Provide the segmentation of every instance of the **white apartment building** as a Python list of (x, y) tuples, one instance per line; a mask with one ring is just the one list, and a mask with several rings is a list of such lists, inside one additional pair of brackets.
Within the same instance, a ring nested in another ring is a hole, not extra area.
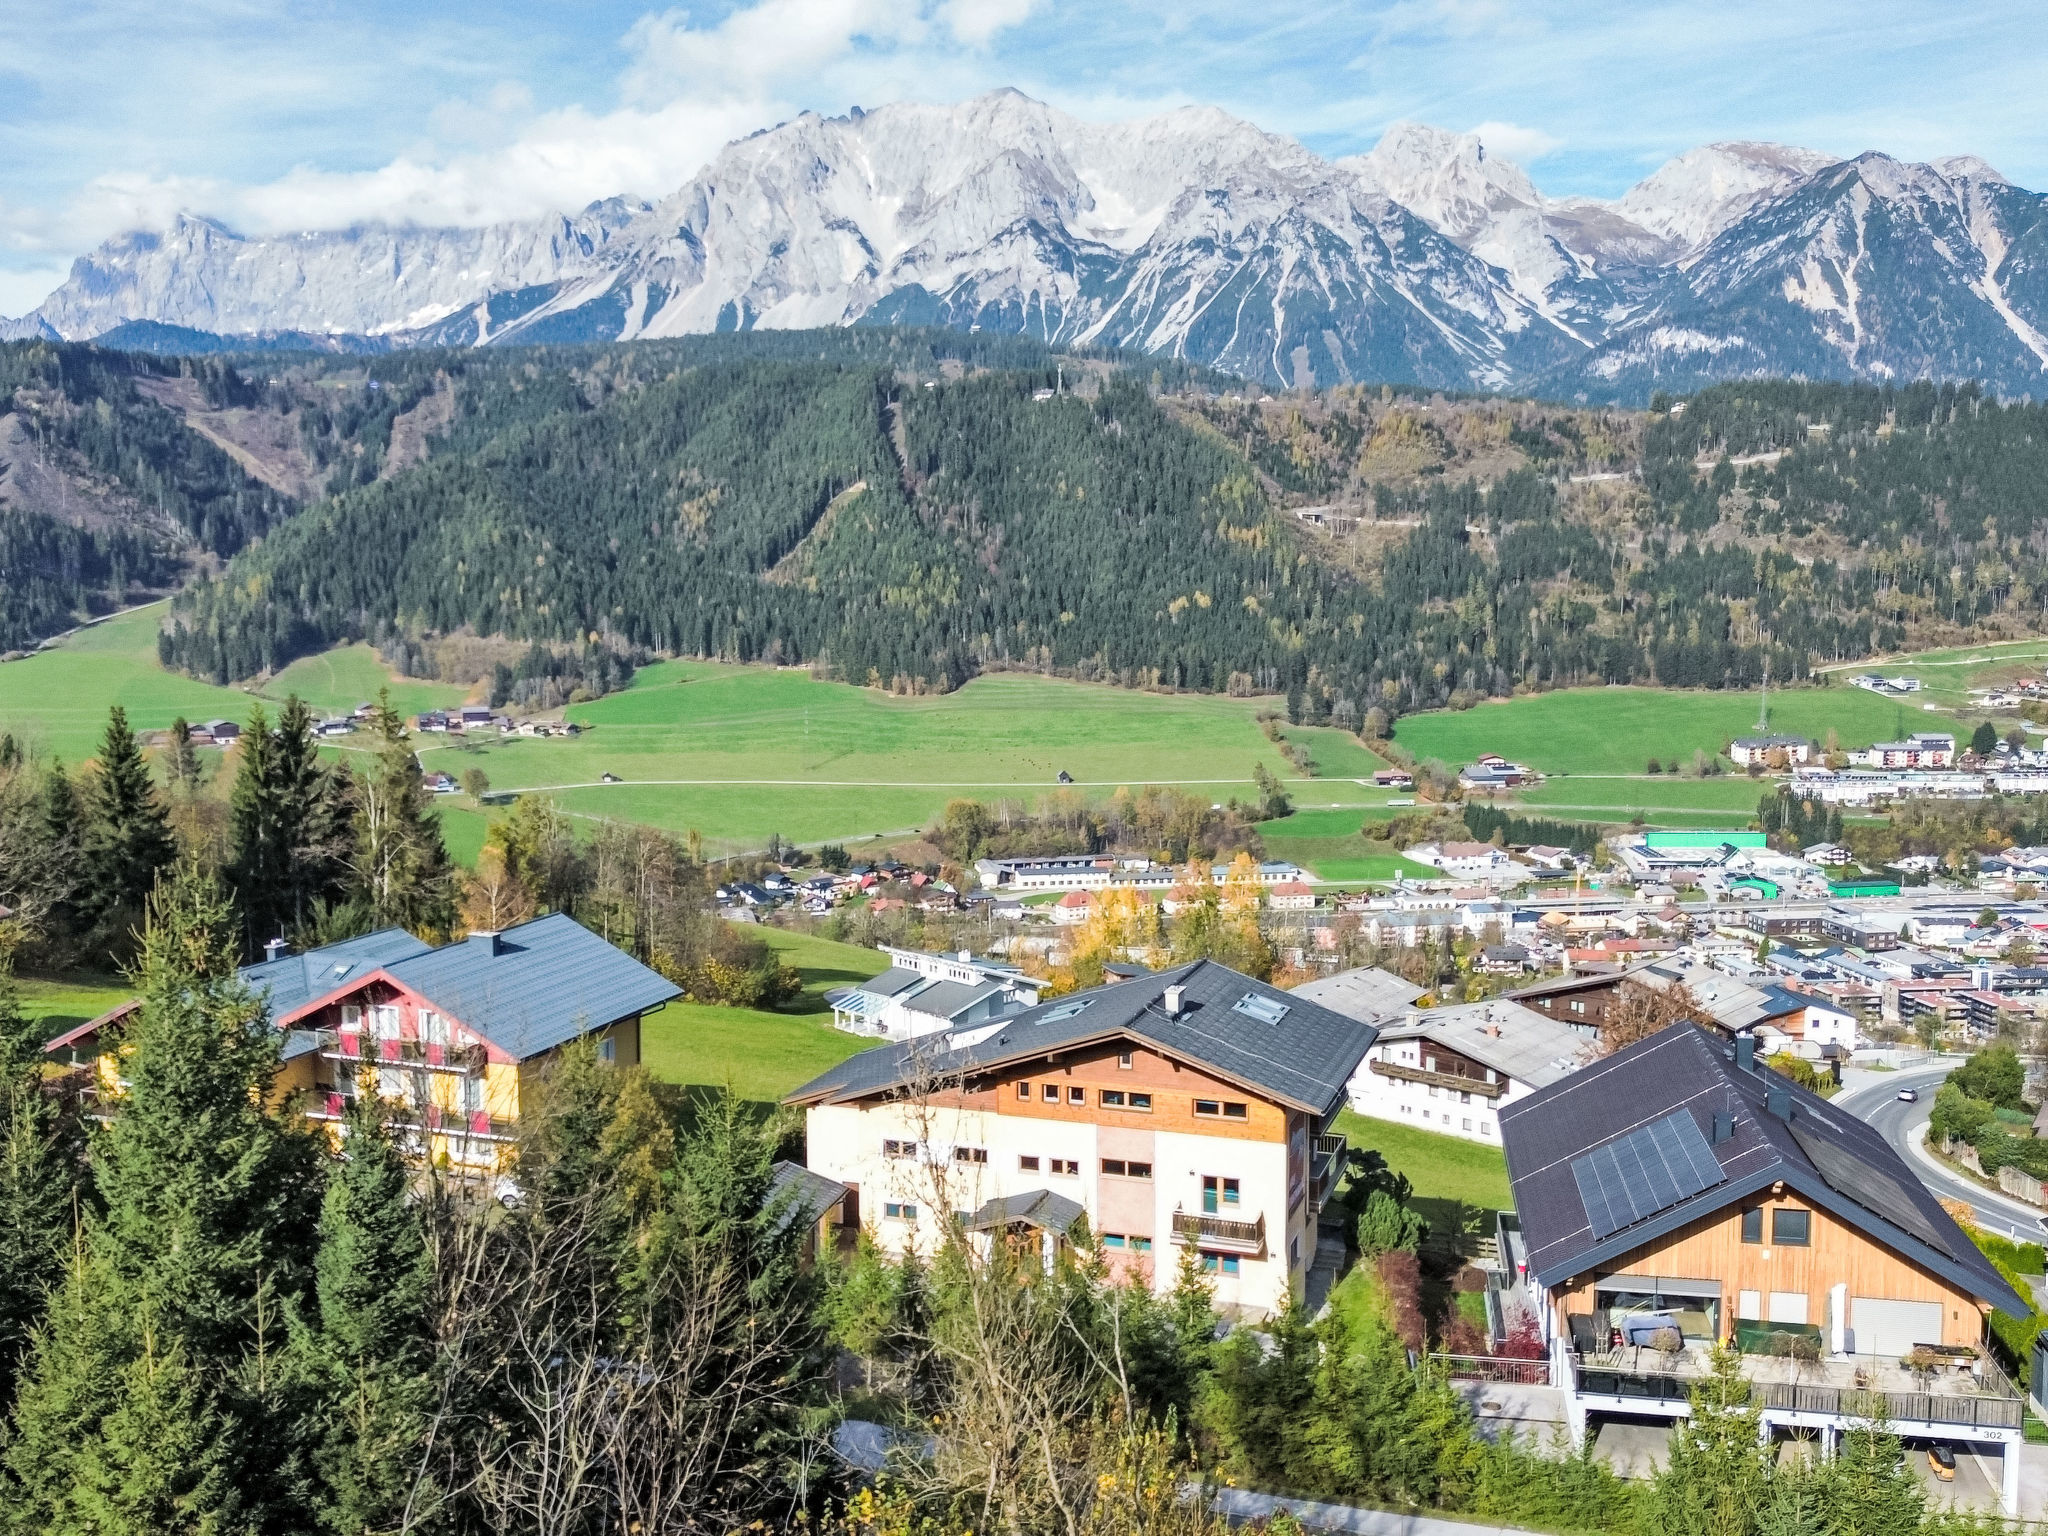
[(1344, 1164), (1344, 1142), (1329, 1129), (1346, 1102), (1347, 1084), (1375, 1037), (1373, 1027), (1206, 961), (1056, 999), (987, 1027), (863, 1051), (791, 1094), (786, 1102), (806, 1109), (807, 1167), (851, 1191), (846, 1209), (886, 1252), (932, 1254), (954, 1229), (1053, 1251), (1085, 1230), (1113, 1265), (1167, 1291), (1185, 1250), (1196, 1252), (1222, 1306), (1262, 1316), (1299, 1294), (1316, 1246), (1316, 1222)]

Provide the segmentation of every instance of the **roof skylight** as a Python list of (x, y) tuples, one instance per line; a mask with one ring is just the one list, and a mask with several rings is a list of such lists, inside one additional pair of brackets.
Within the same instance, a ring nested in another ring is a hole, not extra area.
[(1233, 1010), (1266, 1024), (1276, 1024), (1290, 1011), (1289, 1005), (1272, 998), (1249, 992), (1232, 1005)]

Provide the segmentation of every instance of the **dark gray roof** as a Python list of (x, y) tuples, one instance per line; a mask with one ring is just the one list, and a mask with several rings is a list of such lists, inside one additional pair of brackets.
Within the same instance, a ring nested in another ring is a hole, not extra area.
[[(1310, 1114), (1330, 1114), (1342, 1105), (1348, 1080), (1376, 1037), (1376, 1029), (1303, 997), (1263, 984), (1212, 961), (1201, 961), (1038, 1004), (972, 1036), (970, 1044), (954, 1045), (949, 1035), (877, 1047), (851, 1057), (788, 1095), (789, 1103), (843, 1102), (899, 1088), (923, 1078), (977, 1073), (1107, 1038), (1130, 1036)], [(1234, 1006), (1249, 996), (1259, 1008), (1281, 1010), (1276, 1022), (1267, 1022)], [(1183, 1009), (1170, 1017), (1161, 1002), (1167, 986), (1183, 988)]]
[(1378, 967), (1359, 967), (1305, 983), (1294, 991), (1294, 996), (1307, 998), (1346, 1016), (1373, 1022), (1397, 1013), (1415, 1002), (1426, 989)]
[(564, 914), (552, 914), (494, 935), (478, 935), (385, 967), (394, 978), (517, 1059), (526, 1059), (618, 1020), (658, 1006), (680, 996), (681, 989)]
[(891, 966), (873, 978), (861, 983), (854, 989), (880, 997), (892, 997), (925, 983), (930, 979), (916, 970), (898, 966)]
[(796, 1162), (784, 1160), (773, 1164), (768, 1199), (768, 1209), (780, 1209), (778, 1228), (800, 1220), (807, 1225), (815, 1223), (844, 1198), (849, 1186), (819, 1174)]
[(392, 927), (301, 953), (242, 967), (239, 974), (255, 993), (265, 994), (273, 1019), (293, 1014), (309, 1002), (329, 995), (347, 983), (397, 961), (430, 952), (431, 947), (404, 930)]
[(984, 999), (1001, 994), (1005, 988), (999, 983), (964, 983), (949, 981), (938, 981), (921, 991), (909, 994), (900, 1000), (903, 1007), (916, 1012), (950, 1020)]
[(1064, 1236), (1085, 1213), (1085, 1207), (1070, 1198), (1046, 1189), (990, 1198), (969, 1219), (966, 1226), (973, 1231), (999, 1231), (1016, 1224), (1024, 1224)]
[[(1813, 1204), (2000, 1310), (2025, 1316), (2027, 1307), (1877, 1130), (1760, 1065), (1750, 1073), (1736, 1069), (1732, 1046), (1700, 1024), (1672, 1026), (1500, 1110), (1499, 1127), (1533, 1276), (1547, 1287), (1599, 1270), (1628, 1252), (1781, 1182)], [(1677, 1113), (1691, 1117), (1724, 1178), (1600, 1237), (1589, 1214), (1572, 1164), (1596, 1150)], [(1715, 1115), (1732, 1115), (1733, 1133), (1726, 1141), (1710, 1142)], [(1784, 1092), (1790, 1120), (1769, 1112), (1772, 1091)]]

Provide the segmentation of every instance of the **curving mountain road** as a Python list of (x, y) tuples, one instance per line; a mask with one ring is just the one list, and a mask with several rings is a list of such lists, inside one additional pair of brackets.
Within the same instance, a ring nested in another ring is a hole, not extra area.
[[(1920, 1144), (1930, 1117), (1935, 1090), (1959, 1062), (1953, 1060), (1891, 1073), (1856, 1074), (1860, 1077), (1832, 1101), (1877, 1128), (1918, 1176), (1938, 1197), (1968, 1202), (1984, 1230), (2039, 1241), (2043, 1237), (2042, 1212), (1945, 1169)], [(1898, 1100), (1899, 1092), (1910, 1087), (1920, 1094), (1917, 1104)]]

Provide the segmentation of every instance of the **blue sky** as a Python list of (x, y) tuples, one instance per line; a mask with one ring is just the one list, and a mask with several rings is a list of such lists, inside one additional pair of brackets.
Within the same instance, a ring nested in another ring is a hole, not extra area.
[(252, 231), (310, 228), (370, 219), (477, 222), (575, 206), (611, 192), (670, 192), (728, 139), (795, 114), (910, 98), (943, 102), (1009, 84), (1089, 118), (1120, 118), (1193, 101), (1216, 104), (1330, 155), (1368, 149), (1388, 124), (1408, 117), (1459, 130), (1482, 126), (1494, 151), (1521, 161), (1548, 194), (1615, 195), (1674, 153), (1714, 139), (1773, 139), (1848, 156), (1872, 147), (1910, 158), (1974, 152), (2022, 184), (2048, 189), (2048, 28), (2038, 3), (1693, 3), (1523, 0), (1261, 0), (764, 0), (667, 10), (605, 0), (410, 0), (12, 0), (0, 9), (0, 315), (33, 307), (78, 253), (111, 234), (189, 208)]

